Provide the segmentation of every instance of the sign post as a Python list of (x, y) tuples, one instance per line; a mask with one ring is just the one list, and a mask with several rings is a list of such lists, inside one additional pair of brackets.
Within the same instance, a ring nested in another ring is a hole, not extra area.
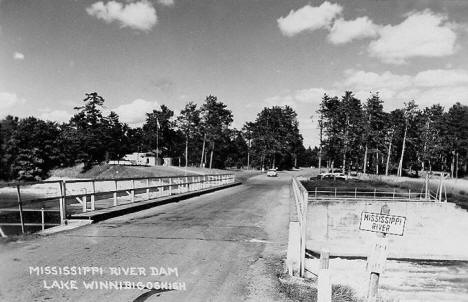
[(380, 213), (362, 212), (361, 217), (360, 229), (368, 231), (377, 232), (377, 237), (367, 261), (367, 269), (370, 273), (369, 288), (367, 300), (369, 302), (377, 301), (379, 279), (385, 268), (385, 265), (388, 253), (388, 239), (387, 234), (390, 234), (402, 236), (404, 232), (404, 228), (406, 221), (406, 217), (390, 215), (390, 209), (386, 203), (381, 208)]

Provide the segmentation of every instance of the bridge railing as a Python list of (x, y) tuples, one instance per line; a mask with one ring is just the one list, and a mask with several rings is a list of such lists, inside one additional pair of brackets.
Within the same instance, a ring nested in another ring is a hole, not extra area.
[(436, 201), (435, 195), (430, 192), (413, 192), (409, 189), (406, 193), (396, 189), (390, 190), (380, 190), (376, 189), (372, 190), (355, 188), (353, 189), (345, 188), (347, 189), (342, 189), (335, 187), (315, 187), (314, 190), (309, 190), (309, 201), (320, 200), (342, 200), (363, 199), (389, 201)]
[(290, 215), (289, 236), (287, 263), (288, 269), (290, 275), (298, 274), (303, 277), (305, 269), (306, 232), (306, 220), (307, 208), (309, 197), (309, 193), (299, 180), (293, 176), (291, 185), (294, 199), (294, 205), (292, 211), (294, 211), (296, 215)]
[[(22, 232), (25, 233), (25, 226), (39, 225), (43, 226), (65, 224), (68, 217), (72, 214), (79, 213), (147, 200), (201, 190), (235, 182), (235, 174), (211, 174), (207, 175), (193, 175), (157, 177), (98, 179), (60, 180), (37, 182), (25, 184), (17, 183), (8, 185), (16, 195), (15, 203), (10, 202), (8, 208), (0, 208), (0, 231), (2, 226), (21, 225)], [(39, 222), (37, 216), (34, 222), (25, 222), (25, 212), (54, 212), (60, 214), (49, 222), (46, 216), (45, 222)], [(2, 196), (0, 192), (0, 201)]]

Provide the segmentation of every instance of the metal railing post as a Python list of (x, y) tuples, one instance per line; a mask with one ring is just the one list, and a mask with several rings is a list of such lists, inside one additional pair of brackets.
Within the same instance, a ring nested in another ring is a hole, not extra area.
[(82, 198), (82, 210), (84, 214), (87, 210), (87, 198), (86, 193), (87, 195), (87, 190), (88, 189), (84, 188), (84, 194), (85, 194)]
[(116, 206), (118, 205), (117, 194), (118, 187), (117, 180), (114, 180), (115, 193), (114, 191), (113, 196), (113, 205)]
[(300, 269), (300, 277), (304, 276), (305, 268), (305, 261), (306, 241), (306, 234), (307, 216), (308, 196), (309, 195), (307, 191), (305, 191), (303, 196), (302, 215), (301, 236), (301, 248)]
[(408, 189), (408, 200), (411, 200), (411, 191), (412, 190)]
[(135, 181), (136, 180), (132, 179), (132, 183), (131, 196), (131, 201), (132, 203), (135, 202)]
[(94, 211), (95, 209), (95, 180), (92, 180), (92, 186), (91, 203), (91, 210)]
[(44, 209), (42, 206), (41, 211), (41, 228), (43, 232), (45, 228), (45, 220)]
[(167, 180), (169, 180), (169, 196), (173, 195), (172, 194), (172, 178), (171, 177)]
[(150, 198), (150, 191), (149, 187), (150, 181), (148, 177), (146, 180), (146, 185), (147, 189), (146, 190), (147, 200), (151, 199)]
[(66, 222), (66, 181), (60, 181), (59, 184), (60, 184), (60, 188), (61, 196), (59, 204), (60, 212), (60, 216), (61, 224), (65, 224)]
[(20, 185), (17, 185), (16, 187), (17, 191), (17, 195), (18, 205), (19, 209), (20, 219), (22, 234), (26, 233), (25, 232), (25, 229), (23, 217), (23, 209), (21, 196), (20, 189)]

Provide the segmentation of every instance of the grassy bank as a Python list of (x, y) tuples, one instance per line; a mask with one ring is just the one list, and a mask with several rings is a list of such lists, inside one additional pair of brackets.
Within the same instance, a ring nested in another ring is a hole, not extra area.
[[(364, 178), (371, 184), (380, 185), (388, 185), (405, 190), (410, 190), (413, 192), (423, 192), (425, 189), (425, 178), (414, 178), (390, 176), (381, 176), (369, 175)], [(448, 179), (444, 181), (446, 191), (447, 201), (455, 203), (468, 210), (468, 180), (464, 179)], [(438, 179), (435, 178), (430, 180), (429, 188), (434, 196), (437, 191), (440, 183)]]
[[(285, 273), (277, 275), (280, 282), (280, 291), (284, 293), (288, 298), (294, 301), (303, 302), (313, 302), (317, 301), (317, 279), (303, 278), (295, 277)], [(333, 284), (332, 287), (332, 302), (358, 302), (363, 301), (357, 297), (353, 289), (347, 286)]]

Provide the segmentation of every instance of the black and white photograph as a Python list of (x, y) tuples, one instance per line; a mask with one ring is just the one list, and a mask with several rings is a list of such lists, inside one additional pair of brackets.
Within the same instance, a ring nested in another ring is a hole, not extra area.
[(197, 301), (374, 302), (468, 302), (468, 0), (0, 0), (0, 301), (117, 302)]

